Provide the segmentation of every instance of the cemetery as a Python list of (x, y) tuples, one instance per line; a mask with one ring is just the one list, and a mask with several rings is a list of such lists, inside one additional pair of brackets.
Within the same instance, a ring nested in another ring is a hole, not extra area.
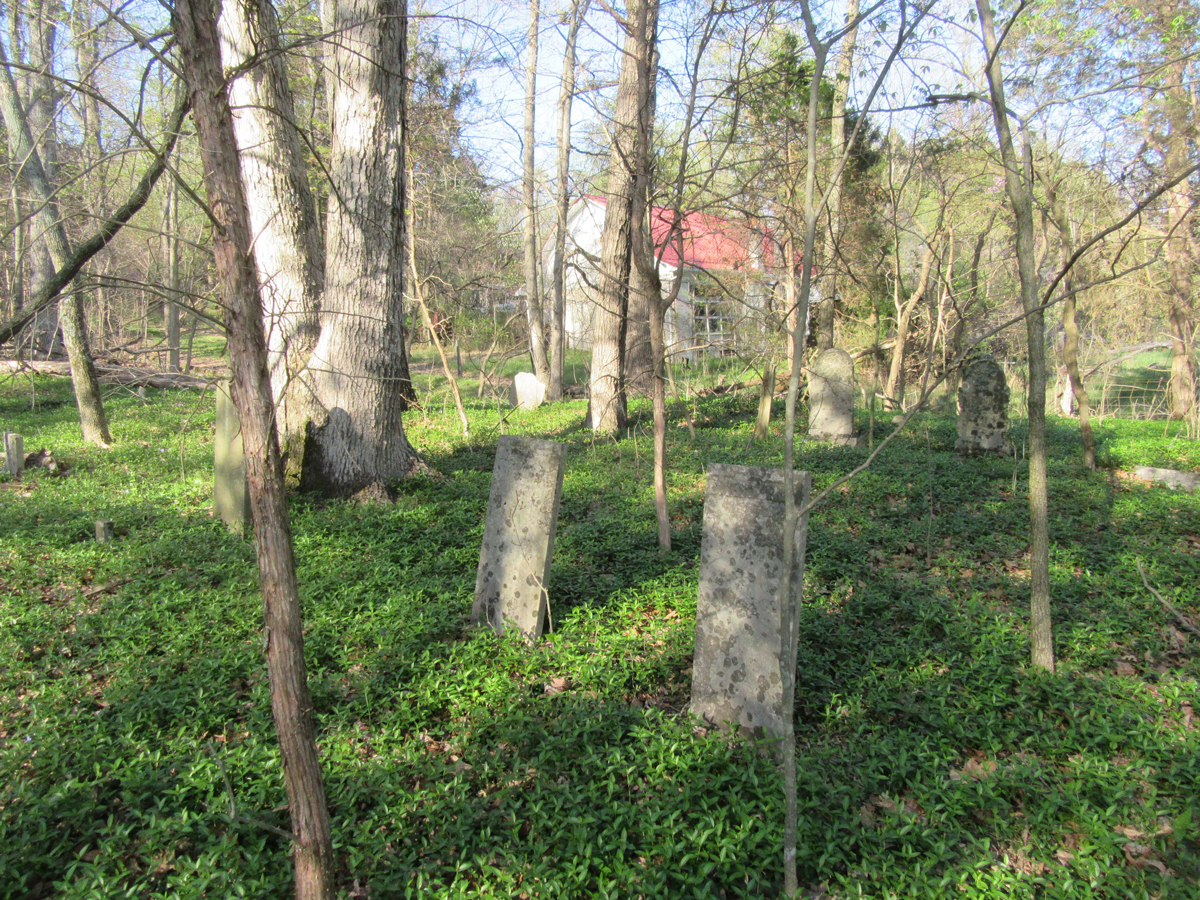
[[(405, 430), (425, 462), (387, 504), (291, 497), (310, 690), (331, 814), (340, 897), (779, 897), (784, 808), (778, 757), (784, 725), (779, 660), (784, 491), (780, 422), (752, 441), (760, 391), (731, 364), (713, 363), (670, 399), (667, 476), (673, 548), (656, 547), (647, 401), (632, 400), (629, 427), (613, 440), (581, 427), (587, 404), (466, 401), (471, 437), (463, 437), (453, 407), (431, 400), (405, 416)], [(1098, 469), (1081, 465), (1077, 423), (1053, 416), (1048, 425), (1054, 673), (1030, 666), (1026, 422), (1000, 367), (984, 358), (968, 365), (955, 406), (934, 403), (901, 423), (863, 407), (851, 357), (837, 350), (815, 359), (795, 452), (797, 509), (835, 487), (800, 519), (790, 578), (802, 586), (795, 691), (798, 868), (805, 897), (1197, 897), (1200, 853), (1194, 817), (1200, 789), (1199, 667), (1200, 451), (1179, 422), (1110, 417), (1095, 422)], [(0, 897), (287, 897), (290, 887), (287, 808), (263, 662), (264, 639), (237, 413), (223, 390), (119, 390), (107, 399), (118, 442), (108, 451), (81, 442), (67, 382), (36, 376), (0, 386), (6, 457), (0, 484), (0, 777)], [(427, 396), (446, 389), (430, 374)]]

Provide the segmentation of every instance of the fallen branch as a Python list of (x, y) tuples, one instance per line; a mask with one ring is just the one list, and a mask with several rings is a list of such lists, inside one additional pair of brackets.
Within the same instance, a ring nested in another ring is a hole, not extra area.
[[(166, 373), (123, 366), (96, 364), (97, 375), (103, 383), (164, 388), (189, 388), (201, 390), (214, 390), (217, 383), (213, 380), (181, 373)], [(11, 372), (32, 371), (44, 374), (67, 376), (71, 375), (69, 363), (56, 361), (0, 360), (0, 372)]]
[(1195, 635), (1200, 636), (1200, 630), (1195, 626), (1184, 616), (1158, 591), (1151, 585), (1143, 569), (1140, 559), (1136, 561), (1137, 568), (1145, 586), (1174, 617), (1179, 624), (1185, 629)]

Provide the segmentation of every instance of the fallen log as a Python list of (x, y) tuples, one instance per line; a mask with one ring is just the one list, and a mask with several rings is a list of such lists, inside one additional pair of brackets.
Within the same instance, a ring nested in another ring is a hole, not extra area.
[[(160, 388), (187, 388), (201, 390), (211, 390), (216, 388), (216, 379), (181, 373), (165, 373), (152, 370), (98, 363), (95, 368), (101, 383)], [(14, 373), (28, 371), (59, 376), (70, 376), (70, 365), (64, 361), (0, 360), (0, 372)]]

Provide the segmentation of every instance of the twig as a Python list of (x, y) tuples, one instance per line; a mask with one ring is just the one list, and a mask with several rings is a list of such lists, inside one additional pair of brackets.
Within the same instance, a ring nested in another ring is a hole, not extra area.
[(131, 581), (132, 577), (125, 577), (104, 584), (97, 587), (91, 588), (82, 592), (83, 599), (90, 599), (100, 594), (110, 591)]
[(293, 842), (299, 842), (299, 838), (294, 833), (286, 831), (268, 823), (237, 812), (234, 790), (225, 766), (215, 749), (210, 739), (205, 745), (208, 752), (218, 766), (228, 795), (229, 813), (230, 820), (240, 821), (254, 825)]
[(1143, 569), (1140, 559), (1136, 561), (1137, 568), (1145, 586), (1175, 618), (1184, 629), (1200, 637), (1200, 629), (1190, 623), (1190, 621), (1185, 617), (1157, 590), (1151, 585)]

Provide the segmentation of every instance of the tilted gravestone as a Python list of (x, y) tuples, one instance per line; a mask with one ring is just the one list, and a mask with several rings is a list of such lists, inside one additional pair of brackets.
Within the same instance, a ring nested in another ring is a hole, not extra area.
[(964, 370), (958, 396), (958, 410), (956, 451), (968, 456), (992, 453), (1006, 455), (1012, 454), (1013, 448), (1008, 436), (1008, 409), (1010, 392), (1003, 370), (993, 356), (984, 355), (969, 363)]
[(214, 512), (231, 530), (243, 535), (251, 520), (248, 485), (239, 416), (231, 395), (229, 382), (223, 381), (218, 385), (216, 401), (216, 433), (214, 449)]
[[(780, 469), (712, 464), (707, 469), (692, 682), (692, 713), (716, 726), (736, 725), (759, 738), (778, 739), (783, 733), (781, 658), (784, 648), (779, 600), (780, 579), (783, 573), (784, 510), (784, 472)], [(795, 538), (791, 582), (794, 591), (802, 591), (807, 515), (798, 524)], [(795, 473), (795, 501), (799, 510), (808, 499), (810, 480), (807, 472)]]
[(4, 433), (5, 468), (8, 474), (15, 476), (21, 474), (24, 468), (24, 460), (23, 437), (15, 433)]
[(499, 438), (477, 575), (472, 621), (477, 626), (488, 624), (498, 634), (513, 628), (531, 640), (541, 636), (548, 611), (548, 585), (563, 479), (566, 448), (564, 444), (508, 435)]
[(831, 348), (819, 354), (813, 364), (808, 386), (809, 400), (809, 414), (808, 435), (810, 439), (848, 446), (856, 446), (859, 440), (853, 434), (854, 382), (854, 366), (852, 357), (844, 350)]
[(544, 402), (546, 393), (546, 385), (539, 381), (534, 373), (520, 372), (514, 376), (510, 389), (510, 405), (515, 408), (530, 409), (536, 408)]

